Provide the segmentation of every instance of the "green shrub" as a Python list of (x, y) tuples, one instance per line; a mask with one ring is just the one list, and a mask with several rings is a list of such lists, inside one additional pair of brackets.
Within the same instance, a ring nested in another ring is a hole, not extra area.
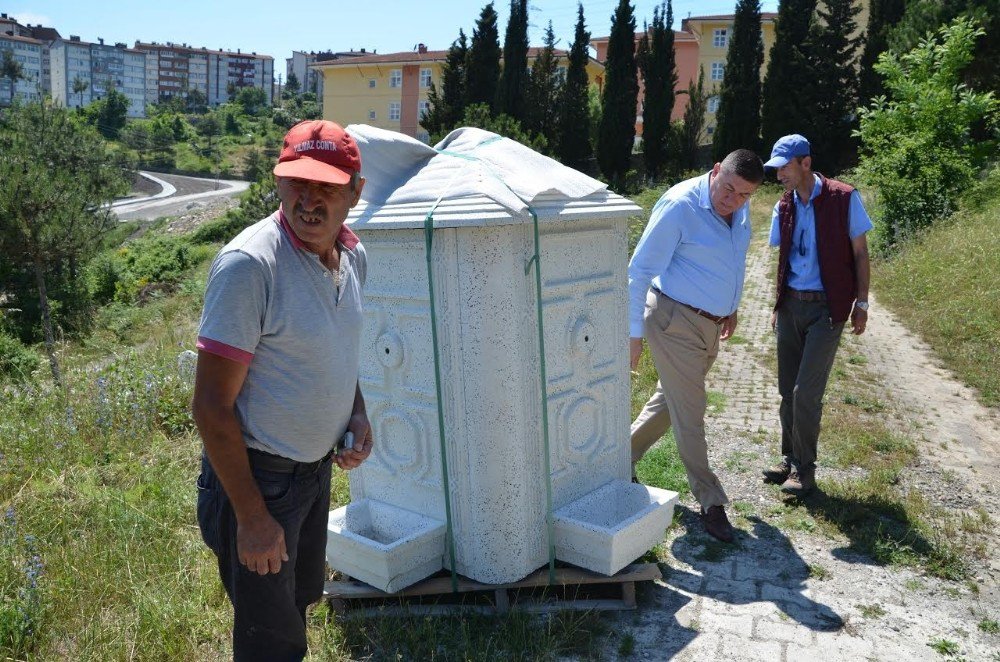
[(860, 108), (861, 161), (857, 171), (862, 179), (876, 189), (880, 204), (876, 208), (876, 240), (880, 248), (891, 251), (917, 231), (952, 213), (956, 207), (958, 195), (975, 183), (977, 171), (996, 146), (969, 139), (972, 127), (981, 123), (992, 127), (998, 104), (991, 93), (983, 94), (971, 91), (961, 82), (963, 69), (971, 61), (976, 39), (984, 34), (973, 20), (962, 18), (939, 30), (939, 39), (926, 39), (910, 52), (900, 55), (888, 52), (882, 54), (874, 68), (883, 76), (891, 98), (878, 97), (870, 108)]
[(31, 349), (25, 346), (17, 339), (0, 332), (0, 379), (7, 379), (11, 381), (25, 381), (38, 366), (40, 362), (38, 354)]
[(268, 171), (242, 195), (239, 207), (226, 213), (222, 218), (201, 225), (191, 236), (191, 242), (198, 244), (221, 242), (226, 243), (247, 227), (273, 213), (277, 208), (279, 203), (274, 179)]
[(144, 299), (157, 291), (170, 291), (184, 276), (186, 271), (196, 263), (189, 241), (184, 238), (168, 236), (157, 236), (138, 240), (120, 248), (114, 255), (113, 264), (109, 266), (98, 267), (104, 279), (102, 283), (105, 287), (116, 276), (114, 298), (119, 301), (128, 303)]

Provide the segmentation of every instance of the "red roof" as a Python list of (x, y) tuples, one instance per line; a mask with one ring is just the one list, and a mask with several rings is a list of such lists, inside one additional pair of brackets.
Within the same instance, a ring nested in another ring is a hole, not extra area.
[[(359, 55), (318, 62), (311, 67), (324, 67), (351, 66), (365, 64), (402, 64), (440, 62), (446, 61), (448, 50), (429, 50), (422, 53), (415, 51), (408, 51), (384, 54)], [(530, 47), (528, 51), (528, 58), (537, 58), (543, 49), (539, 47)], [(568, 50), (554, 49), (554, 54), (558, 57), (568, 57)]]

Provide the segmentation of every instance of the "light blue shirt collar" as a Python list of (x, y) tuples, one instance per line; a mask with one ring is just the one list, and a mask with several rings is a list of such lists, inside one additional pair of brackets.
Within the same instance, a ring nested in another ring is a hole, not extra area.
[(811, 204), (812, 200), (818, 196), (822, 188), (822, 181), (818, 175), (814, 173), (813, 175), (814, 179), (814, 185), (809, 200), (803, 203), (796, 189), (793, 192), (794, 200), (798, 205), (807, 206)]

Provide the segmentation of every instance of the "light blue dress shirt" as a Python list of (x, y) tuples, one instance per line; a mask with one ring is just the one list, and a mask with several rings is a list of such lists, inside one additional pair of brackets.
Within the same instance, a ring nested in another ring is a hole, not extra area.
[[(797, 191), (792, 193), (796, 208), (795, 221), (789, 258), (788, 287), (798, 290), (817, 291), (824, 291), (821, 279), (816, 242), (815, 219), (813, 200), (821, 191), (822, 185), (820, 177), (814, 174), (814, 186), (809, 200), (803, 203)], [(855, 190), (851, 195), (849, 210), (849, 235), (852, 240), (872, 229), (873, 224), (862, 203), (859, 192)], [(780, 246), (780, 221), (778, 215), (779, 202), (775, 205), (772, 215), (770, 246)]]
[(734, 212), (731, 226), (712, 208), (709, 190), (710, 173), (680, 183), (669, 189), (654, 206), (651, 216), (629, 264), (629, 324), (631, 337), (643, 337), (643, 317), (646, 295), (651, 284), (671, 298), (718, 316), (726, 316), (737, 310), (744, 284), (746, 256), (751, 237), (749, 202)]

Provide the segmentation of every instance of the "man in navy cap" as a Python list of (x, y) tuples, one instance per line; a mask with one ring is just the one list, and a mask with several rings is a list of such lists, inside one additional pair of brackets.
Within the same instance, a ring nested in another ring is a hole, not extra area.
[(770, 245), (779, 247), (776, 300), (771, 327), (776, 331), (782, 436), (782, 462), (763, 472), (765, 482), (779, 483), (783, 492), (804, 496), (815, 488), (815, 466), (823, 397), (844, 325), (849, 319), (853, 333), (859, 335), (865, 331), (869, 311), (868, 300), (870, 270), (866, 234), (873, 226), (855, 188), (812, 171), (810, 144), (806, 138), (797, 134), (780, 137), (764, 167), (774, 168), (785, 192), (773, 209)]

